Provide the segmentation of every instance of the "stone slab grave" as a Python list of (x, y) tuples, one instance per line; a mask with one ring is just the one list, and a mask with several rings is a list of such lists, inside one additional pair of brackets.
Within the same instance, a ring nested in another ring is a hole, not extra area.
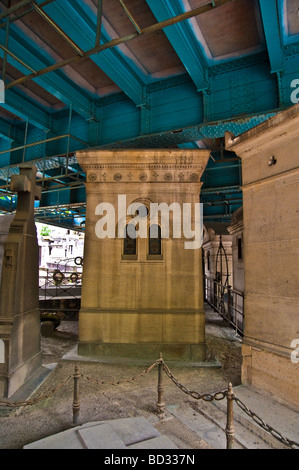
[(176, 449), (177, 447), (170, 439), (165, 436), (161, 435), (149, 421), (142, 417), (128, 418), (89, 423), (76, 427), (55, 435), (40, 440), (24, 446), (24, 449)]

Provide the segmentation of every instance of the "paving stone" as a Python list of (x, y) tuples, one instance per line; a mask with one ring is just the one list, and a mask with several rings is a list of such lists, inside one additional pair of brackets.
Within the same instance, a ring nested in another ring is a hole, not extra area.
[(77, 431), (80, 439), (85, 449), (124, 449), (127, 447), (125, 445), (118, 435), (109, 424), (103, 424), (96, 426), (92, 426), (88, 428), (82, 428)]
[(178, 449), (178, 448), (168, 437), (160, 435), (160, 436), (144, 441), (137, 443), (127, 447), (127, 449)]
[(135, 418), (129, 418), (107, 421), (122, 440), (126, 446), (132, 445), (133, 444), (160, 436), (160, 433), (153, 427), (149, 421), (142, 417)]
[(159, 433), (149, 421), (142, 417), (128, 418), (113, 420), (88, 423), (38, 441), (25, 446), (24, 449), (127, 449), (131, 448), (142, 449), (161, 449), (166, 448), (168, 449), (177, 448), (171, 440)]
[(66, 449), (84, 449), (82, 442), (81, 442), (77, 433), (75, 429), (71, 429), (61, 433), (48, 437), (24, 446), (24, 449), (51, 449), (55, 450)]

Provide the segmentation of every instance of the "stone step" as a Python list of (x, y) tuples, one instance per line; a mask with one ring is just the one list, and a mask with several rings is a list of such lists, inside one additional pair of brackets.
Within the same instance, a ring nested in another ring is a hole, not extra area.
[[(202, 400), (189, 401), (179, 405), (168, 406), (167, 410), (215, 449), (226, 449), (226, 437), (225, 433), (226, 421), (226, 411), (227, 401), (225, 399), (220, 401), (206, 402)], [(263, 420), (266, 424), (271, 426), (279, 432), (285, 437), (299, 443), (299, 413), (280, 404), (268, 397), (266, 397), (245, 386), (234, 387), (234, 394), (238, 398), (252, 411)], [(234, 448), (239, 449), (286, 449), (290, 448), (266, 431), (249, 416), (234, 402), (234, 413), (235, 443)]]
[[(299, 443), (299, 413), (279, 403), (275, 400), (268, 396), (263, 395), (250, 387), (242, 385), (234, 388), (234, 394), (247, 408), (258, 416), (266, 425), (270, 426), (277, 431), (284, 437)], [(234, 416), (235, 422), (239, 423), (253, 434), (265, 442), (270, 448), (281, 449), (288, 449), (289, 447), (276, 438), (257, 423), (249, 416), (234, 402)], [(221, 402), (213, 402), (214, 405), (226, 413), (226, 404), (225, 400)]]

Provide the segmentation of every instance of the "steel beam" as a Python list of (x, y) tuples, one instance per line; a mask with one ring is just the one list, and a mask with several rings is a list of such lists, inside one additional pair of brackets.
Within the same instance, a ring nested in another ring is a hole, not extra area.
[(80, 62), (87, 58), (100, 53), (106, 50), (125, 43), (138, 37), (141, 35), (146, 35), (160, 31), (169, 26), (176, 24), (189, 18), (191, 18), (203, 13), (211, 10), (219, 5), (220, 6), (230, 3), (234, 3), (235, 0), (212, 0), (205, 5), (201, 6), (172, 18), (152, 25), (143, 29), (140, 33), (136, 32), (122, 37), (113, 39), (105, 43), (95, 47), (85, 52), (83, 56), (77, 55), (56, 63), (50, 66), (44, 68), (36, 72), (36, 74), (30, 74), (14, 81), (7, 85), (7, 89), (32, 79), (46, 74), (50, 72), (55, 71), (73, 63)]
[[(55, 76), (47, 76), (39, 77), (35, 79), (36, 83), (63, 102), (67, 105), (73, 104), (73, 109), (85, 119), (93, 118), (92, 110), (93, 104), (93, 100), (75, 86), (70, 80), (63, 76), (58, 70)], [(9, 48), (7, 48), (8, 58), (9, 63), (22, 72), (27, 74), (28, 70), (35, 70), (31, 74), (35, 77), (37, 76), (36, 70), (48, 63), (49, 61), (47, 57), (42, 57), (40, 53), (37, 55), (34, 49), (25, 36), (15, 30), (14, 26), (11, 26), (9, 40)], [(0, 40), (4, 43), (5, 31), (0, 29)], [(5, 46), (0, 47), (0, 56), (4, 57)], [(8, 83), (5, 88), (11, 88)]]
[[(209, 86), (206, 76), (207, 68), (207, 64), (189, 24), (186, 22), (182, 22), (166, 29), (165, 33), (167, 37), (196, 86), (198, 91), (208, 90)], [(155, 0), (146, 0), (153, 13), (158, 21), (161, 21), (168, 17), (177, 15), (180, 11), (180, 3), (176, 0), (161, 0), (158, 2)]]
[(5, 103), (1, 103), (0, 106), (15, 115), (21, 118), (26, 121), (28, 118), (29, 123), (33, 125), (42, 130), (50, 130), (49, 115), (41, 108), (23, 96), (16, 90), (7, 90), (5, 94)]
[(42, 18), (46, 20), (53, 28), (77, 53), (82, 56), (83, 52), (81, 48), (63, 31), (63, 29), (58, 26), (49, 16), (43, 9), (39, 7), (36, 2), (33, 2), (32, 4), (34, 8), (39, 14)]
[(0, 118), (0, 137), (6, 141), (8, 142), (12, 142), (13, 140), (10, 136), (11, 125), (6, 121), (4, 119)]
[(283, 52), (282, 47), (281, 34), (279, 22), (279, 14), (277, 8), (277, 0), (259, 0), (261, 14), (264, 30), (265, 37), (270, 63), (272, 73), (282, 72), (284, 68), (283, 59)]
[(31, 3), (32, 3), (32, 0), (23, 0), (14, 5), (9, 8), (8, 8), (0, 13), (0, 20), (1, 20), (9, 16), (13, 13), (14, 13), (18, 10), (26, 6)]
[[(63, 6), (58, 3), (49, 6), (47, 10), (49, 14), (59, 25), (63, 27), (67, 34), (84, 50), (89, 50), (94, 47), (98, 40), (98, 33), (97, 29), (99, 25), (95, 23), (95, 18), (91, 10), (85, 11), (82, 4), (73, 0), (70, 4)], [(142, 81), (118, 51), (110, 49), (108, 49), (99, 54), (92, 55), (91, 58), (99, 68), (105, 72), (111, 79), (136, 105), (140, 105), (144, 103), (142, 95), (143, 85)], [(102, 24), (101, 29), (101, 42), (107, 43), (110, 39), (105, 31)]]

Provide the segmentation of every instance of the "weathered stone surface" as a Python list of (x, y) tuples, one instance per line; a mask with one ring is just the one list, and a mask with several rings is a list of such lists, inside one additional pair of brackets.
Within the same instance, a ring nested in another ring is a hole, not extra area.
[(169, 438), (160, 434), (149, 421), (142, 417), (136, 418), (127, 418), (100, 422), (88, 423), (40, 440), (24, 446), (24, 449), (88, 449), (92, 450), (99, 449), (164, 449), (173, 449), (177, 447)]
[[(299, 318), (298, 314), (299, 296), (298, 286), (299, 282), (298, 260), (299, 218), (298, 204), (299, 190), (298, 147), (299, 106), (297, 105), (272, 118), (266, 122), (238, 137), (227, 136), (226, 148), (236, 152), (242, 159), (244, 230), (245, 304), (245, 335), (243, 343), (243, 383), (252, 385), (265, 392), (271, 394), (283, 403), (299, 408), (299, 371), (298, 364), (291, 361), (292, 348), (290, 343), (299, 338)], [(272, 156), (277, 162), (273, 165), (269, 164)]]
[(38, 247), (34, 217), (34, 200), (40, 197), (40, 188), (35, 186), (36, 167), (28, 163), (20, 165), (20, 175), (13, 175), (11, 182), (11, 191), (18, 191), (18, 201), (16, 214), (10, 225), (9, 232), (4, 245), (4, 255), (0, 293), (0, 338), (4, 343), (5, 348), (4, 361), (0, 365), (0, 396), (11, 397), (41, 366), (40, 333), (40, 320), (38, 286)]
[(126, 447), (122, 440), (119, 437), (117, 433), (113, 430), (111, 426), (106, 424), (100, 425), (89, 428), (79, 429), (78, 432), (79, 437), (82, 442), (85, 449), (125, 449)]
[[(184, 203), (191, 203), (193, 212), (192, 223), (194, 223), (194, 204), (198, 203), (201, 185), (200, 179), (209, 158), (209, 151), (201, 150), (159, 150), (82, 151), (77, 153), (77, 158), (87, 175), (87, 208), (83, 287), (79, 323), (79, 354), (98, 355), (120, 355), (137, 357), (156, 357), (159, 352), (167, 351), (167, 358), (205, 360), (205, 322), (202, 289), (198, 288), (202, 278), (202, 268), (201, 249), (184, 249), (185, 238), (173, 237), (172, 216), (170, 212), (170, 238), (163, 238), (161, 254), (150, 257), (147, 238), (137, 238), (137, 254), (132, 256), (125, 255), (123, 250), (124, 242), (117, 234), (114, 238), (99, 239), (96, 234), (96, 227), (100, 217), (95, 213), (99, 203), (110, 203), (116, 210), (117, 232), (134, 218), (128, 214), (120, 217), (118, 207), (119, 195), (126, 195), (126, 210), (131, 203), (143, 204), (149, 208), (151, 203), (165, 203), (169, 206), (175, 202), (182, 208)], [(162, 226), (167, 222), (160, 218), (158, 223)], [(151, 222), (147, 217), (147, 230)]]

